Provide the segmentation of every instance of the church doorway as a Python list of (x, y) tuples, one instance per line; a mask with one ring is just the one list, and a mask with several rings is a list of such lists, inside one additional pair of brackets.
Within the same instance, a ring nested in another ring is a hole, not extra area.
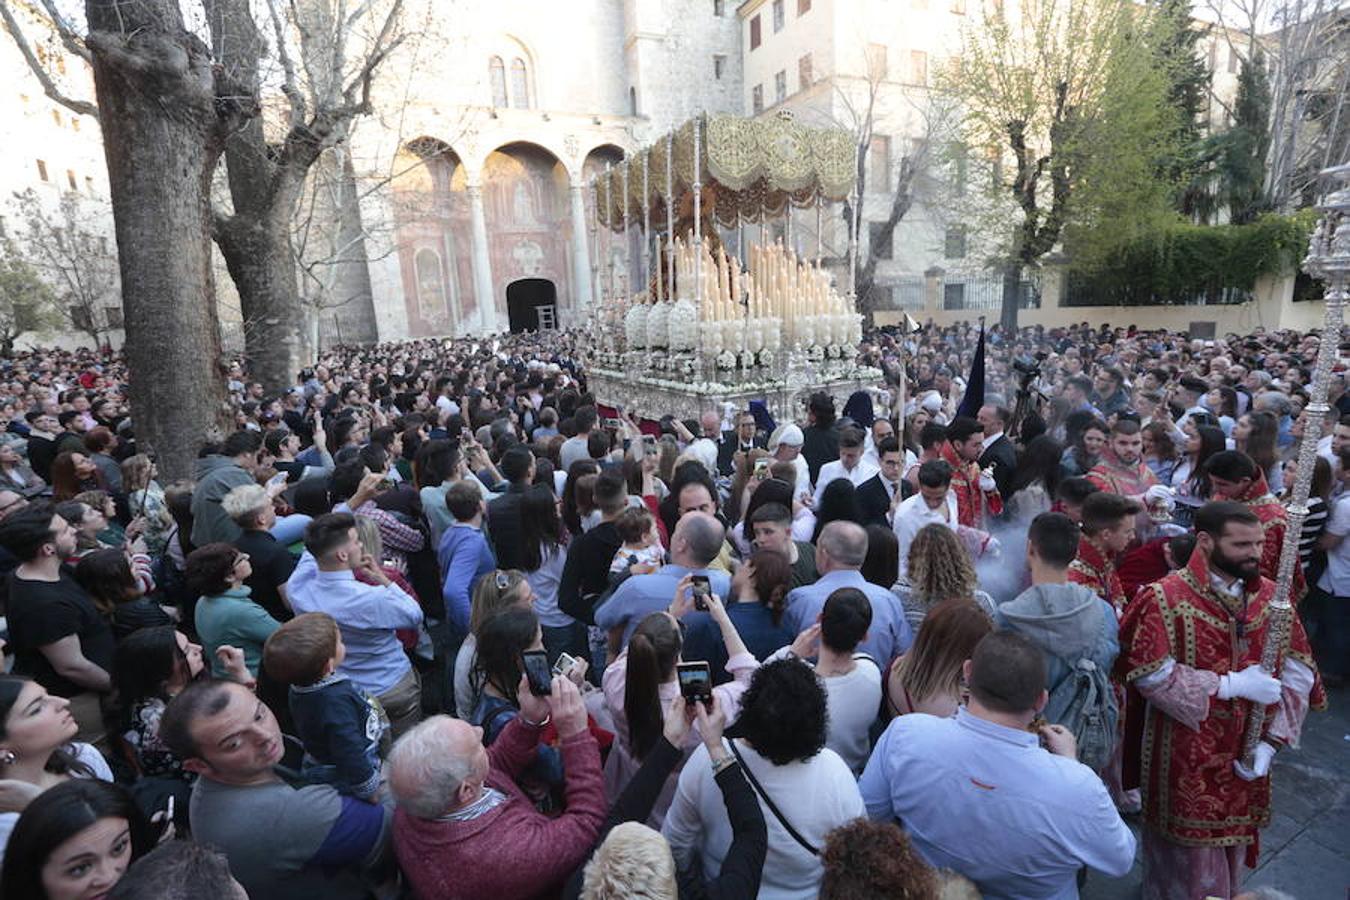
[(507, 286), (506, 295), (510, 333), (539, 330), (543, 327), (555, 327), (557, 295), (555, 283), (547, 279), (529, 278), (515, 281)]

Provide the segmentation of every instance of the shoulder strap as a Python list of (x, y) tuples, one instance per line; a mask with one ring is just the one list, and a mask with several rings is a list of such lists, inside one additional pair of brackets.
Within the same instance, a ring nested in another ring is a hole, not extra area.
[(728, 741), (733, 754), (755, 791), (768, 807), (770, 811), (792, 838), (803, 848), (814, 856), (819, 856), (819, 850), (805, 839), (788, 821), (765, 791), (753, 773), (745, 763), (733, 739)]

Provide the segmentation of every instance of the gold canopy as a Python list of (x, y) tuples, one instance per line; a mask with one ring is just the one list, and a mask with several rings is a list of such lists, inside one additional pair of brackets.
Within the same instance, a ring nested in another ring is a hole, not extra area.
[[(810, 129), (783, 115), (765, 120), (705, 115), (698, 120), (702, 123), (697, 173), (694, 158), (694, 119), (674, 131), (673, 190), (677, 206), (696, 181), (715, 198), (714, 218), (725, 227), (735, 226), (738, 218), (749, 221), (781, 215), (787, 203), (803, 208), (817, 202), (845, 200), (856, 179), (856, 147), (851, 133), (841, 129)], [(635, 224), (643, 222), (643, 158), (647, 164), (648, 203), (654, 224), (664, 224), (669, 140), (664, 136), (599, 177), (598, 196), (609, 208), (599, 210), (600, 221), (614, 229), (623, 228), (628, 215)], [(625, 166), (628, 170), (628, 194), (623, 192)]]

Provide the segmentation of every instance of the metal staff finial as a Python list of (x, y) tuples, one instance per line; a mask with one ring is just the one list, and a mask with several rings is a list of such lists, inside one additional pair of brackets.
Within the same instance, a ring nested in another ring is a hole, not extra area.
[[(1291, 596), (1302, 526), (1309, 512), (1307, 504), (1317, 455), (1317, 444), (1328, 409), (1327, 396), (1331, 372), (1337, 358), (1343, 326), (1343, 313), (1350, 281), (1350, 163), (1322, 171), (1322, 176), (1340, 185), (1317, 206), (1324, 214), (1313, 232), (1304, 265), (1305, 272), (1326, 282), (1326, 304), (1324, 322), (1306, 409), (1309, 422), (1318, 424), (1305, 430), (1299, 448), (1293, 493), (1288, 511), (1288, 523), (1281, 552), (1266, 638), (1262, 650), (1261, 667), (1276, 676), (1288, 649), (1293, 614)], [(1250, 768), (1268, 718), (1268, 706), (1253, 704), (1249, 713), (1243, 748), (1244, 764)]]

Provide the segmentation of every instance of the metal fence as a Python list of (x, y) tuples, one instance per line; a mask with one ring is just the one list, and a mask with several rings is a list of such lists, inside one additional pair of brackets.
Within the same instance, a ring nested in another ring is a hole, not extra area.
[[(980, 310), (1001, 309), (1004, 285), (1002, 274), (991, 273), (965, 276), (953, 275), (945, 277), (942, 283), (941, 302), (943, 310)], [(1040, 308), (1040, 294), (1031, 281), (1024, 280), (1019, 283), (1019, 309)]]

